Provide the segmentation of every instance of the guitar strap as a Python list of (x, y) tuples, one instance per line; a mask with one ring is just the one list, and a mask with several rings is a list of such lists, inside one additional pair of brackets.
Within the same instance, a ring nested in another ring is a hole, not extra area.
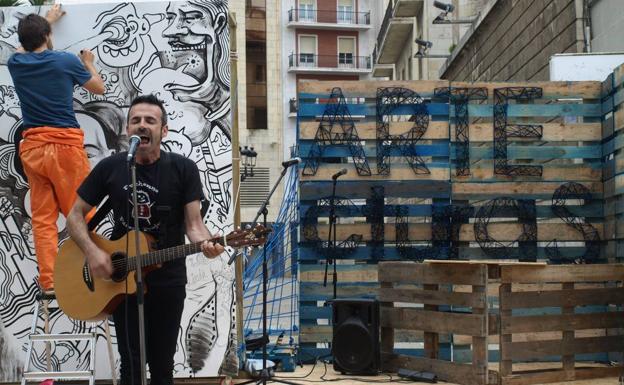
[(170, 227), (170, 221), (176, 217), (176, 213), (173, 213), (171, 206), (166, 204), (165, 200), (171, 197), (171, 158), (168, 152), (164, 151), (160, 151), (160, 163), (158, 166), (158, 198), (156, 198), (156, 209), (160, 223), (160, 226), (158, 232), (158, 248), (161, 249), (168, 246), (167, 237), (170, 231), (174, 231), (176, 230)]

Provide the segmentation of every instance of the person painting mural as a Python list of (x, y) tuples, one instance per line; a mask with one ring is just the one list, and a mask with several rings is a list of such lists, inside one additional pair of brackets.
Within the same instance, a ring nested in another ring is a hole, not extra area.
[(54, 263), (58, 250), (58, 231), (56, 223), (60, 211), (67, 217), (76, 198), (76, 191), (90, 170), (89, 161), (83, 147), (84, 135), (78, 124), (73, 107), (73, 87), (78, 85), (95, 94), (103, 94), (105, 90), (104, 84), (95, 67), (93, 53), (85, 48), (78, 57), (73, 54), (53, 50), (51, 26), (65, 14), (58, 3), (48, 11), (45, 18), (35, 14), (26, 15), (18, 24), (18, 35), (21, 46), (9, 59), (8, 66), (21, 106), (24, 128), (23, 137), (19, 149), (19, 154), (31, 191), (31, 207), (35, 249), (39, 270), (39, 283), (43, 291), (51, 293), (54, 287), (53, 278)]

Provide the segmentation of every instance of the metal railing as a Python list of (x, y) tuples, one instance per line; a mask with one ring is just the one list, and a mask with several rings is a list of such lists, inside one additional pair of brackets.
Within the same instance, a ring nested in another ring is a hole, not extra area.
[(383, 40), (388, 28), (391, 19), (393, 14), (394, 2), (393, 0), (389, 0), (384, 17), (380, 30), (380, 31), (377, 37), (377, 47), (381, 48)]
[(289, 18), (289, 22), (300, 22), (319, 23), (342, 24), (365, 25), (370, 25), (370, 12), (358, 12), (335, 10), (298, 9), (290, 9), (288, 13)]
[(346, 54), (332, 55), (325, 55), (303, 54), (305, 53), (296, 54), (292, 53), (289, 57), (289, 68), (325, 68), (348, 69), (372, 69), (371, 56), (354, 56)]
[(378, 47), (376, 44), (373, 50), (372, 57), (372, 61), (373, 65), (376, 65), (377, 63), (377, 53)]

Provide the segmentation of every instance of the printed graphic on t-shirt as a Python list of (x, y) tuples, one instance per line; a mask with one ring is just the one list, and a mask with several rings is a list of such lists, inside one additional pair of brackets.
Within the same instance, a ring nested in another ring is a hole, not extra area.
[[(139, 221), (139, 225), (142, 231), (149, 232), (153, 232), (159, 230), (159, 223), (156, 223), (152, 215), (153, 213), (152, 207), (155, 203), (158, 195), (158, 188), (144, 182), (138, 181), (137, 184), (137, 212)], [(129, 191), (128, 199), (130, 210), (131, 225), (127, 224), (124, 217), (119, 218), (122, 225), (127, 229), (134, 228), (134, 216), (133, 201), (131, 193), (132, 189), (132, 185), (128, 184), (123, 187), (124, 191)]]

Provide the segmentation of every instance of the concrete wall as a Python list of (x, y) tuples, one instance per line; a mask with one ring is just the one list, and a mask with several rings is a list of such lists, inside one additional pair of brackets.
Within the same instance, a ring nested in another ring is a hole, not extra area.
[(592, 35), (591, 46), (592, 52), (624, 52), (624, 39), (621, 38), (622, 31), (624, 31), (624, 1), (620, 0), (593, 0), (590, 11), (591, 19), (591, 29)]
[(583, 48), (582, 22), (580, 18), (582, 14), (581, 0), (491, 0), (478, 22), (473, 33), (464, 37), (459, 46), (453, 53), (453, 57), (440, 71), (441, 78), (450, 80), (473, 81), (543, 81), (549, 79), (549, 61), (552, 54), (561, 53), (582, 52)]

